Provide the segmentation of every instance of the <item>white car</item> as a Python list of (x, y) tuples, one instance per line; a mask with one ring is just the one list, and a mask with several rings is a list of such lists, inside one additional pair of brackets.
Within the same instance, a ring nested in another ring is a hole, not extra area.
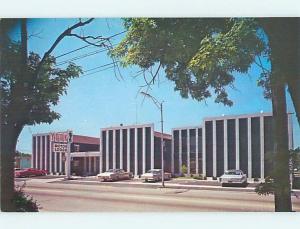
[(224, 186), (230, 184), (235, 184), (246, 185), (247, 183), (247, 178), (246, 174), (242, 173), (244, 172), (240, 170), (227, 170), (219, 179), (219, 181), (223, 187)]
[(99, 180), (104, 181), (111, 181), (124, 180), (128, 180), (132, 178), (132, 174), (128, 172), (126, 172), (122, 169), (110, 169), (106, 171), (106, 172), (98, 174), (97, 177)]
[[(163, 180), (162, 179), (162, 170), (160, 169), (154, 169), (147, 171), (147, 173), (143, 174), (140, 178), (146, 182), (151, 181), (155, 182)], [(171, 173), (165, 172), (164, 175), (164, 180), (170, 180), (171, 178)]]

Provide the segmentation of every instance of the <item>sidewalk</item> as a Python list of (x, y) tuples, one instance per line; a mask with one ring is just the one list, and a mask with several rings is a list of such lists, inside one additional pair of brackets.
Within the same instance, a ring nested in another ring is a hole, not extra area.
[[(254, 192), (255, 186), (259, 183), (251, 183), (246, 187), (233, 186), (229, 187), (222, 187), (217, 181), (213, 180), (205, 180), (183, 179), (173, 179), (169, 181), (165, 181), (165, 188), (178, 189), (202, 190), (229, 191), (250, 192)], [(162, 188), (161, 182), (153, 183), (147, 183), (143, 182), (139, 179), (128, 180), (113, 182), (103, 182), (99, 181), (96, 177), (79, 177), (72, 180), (66, 180), (66, 179), (59, 181), (55, 181), (52, 183), (65, 183), (74, 184), (97, 185), (111, 186), (120, 187), (126, 187), (147, 188)], [(300, 189), (292, 190), (295, 195), (300, 197)]]
[[(98, 180), (96, 176), (82, 177), (78, 177), (72, 176), (72, 180), (67, 180), (65, 176), (46, 176), (48, 177), (43, 177), (29, 178), (30, 183), (53, 183), (74, 184), (93, 185), (104, 186), (125, 187), (148, 188), (162, 188), (161, 182), (153, 183), (147, 183), (143, 182), (139, 179), (126, 180), (122, 181), (110, 182), (102, 182)], [(186, 179), (182, 178), (176, 179), (176, 178), (169, 181), (165, 181), (165, 188), (176, 189), (204, 190), (221, 191), (227, 191), (250, 192), (254, 192), (255, 186), (259, 183), (249, 183), (247, 187), (233, 186), (226, 187), (222, 187), (218, 181), (214, 180), (204, 180)], [(294, 195), (300, 198), (300, 189), (293, 189), (292, 191)]]

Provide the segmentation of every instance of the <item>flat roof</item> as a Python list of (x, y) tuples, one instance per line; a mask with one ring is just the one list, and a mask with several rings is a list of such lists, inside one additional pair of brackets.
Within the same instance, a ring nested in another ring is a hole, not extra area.
[(80, 135), (73, 135), (73, 143), (89, 144), (95, 144), (100, 145), (100, 138), (86, 136)]
[[(100, 145), (100, 138), (88, 136), (83, 135), (79, 135), (73, 134), (73, 141), (72, 143), (90, 144), (95, 144)], [(58, 131), (56, 132), (41, 133), (31, 135), (34, 137), (39, 136), (47, 136), (51, 134), (64, 133), (69, 132), (67, 131)]]

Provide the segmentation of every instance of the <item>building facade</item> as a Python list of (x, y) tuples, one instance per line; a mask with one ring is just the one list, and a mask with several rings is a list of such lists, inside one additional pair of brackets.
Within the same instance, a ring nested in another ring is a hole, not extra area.
[[(154, 124), (146, 124), (142, 125), (120, 126), (105, 128), (101, 129), (101, 133), (100, 140), (101, 138), (100, 159), (100, 171), (104, 171), (111, 169), (119, 168), (132, 173), (136, 176), (140, 175), (146, 172), (147, 170), (155, 168), (161, 168), (161, 142), (160, 144), (161, 133), (154, 131)], [(163, 134), (164, 142), (164, 147), (165, 171), (171, 171), (171, 135)]]
[[(172, 135), (163, 134), (164, 144), (164, 170), (176, 174), (201, 174), (207, 177), (216, 178), (222, 175), (226, 169), (240, 169), (250, 178), (264, 178), (270, 174), (273, 164), (271, 157), (274, 151), (273, 132), (273, 118), (271, 113), (258, 113), (254, 114), (213, 117), (204, 118), (201, 125), (196, 126), (176, 128), (172, 129)], [(142, 124), (144, 125), (117, 126), (100, 129), (100, 139), (86, 136), (73, 135), (71, 146), (71, 175), (95, 175), (110, 169), (119, 168), (132, 173), (136, 176), (143, 174), (150, 169), (161, 169), (161, 133), (154, 130), (154, 124)], [(32, 154), (31, 163), (33, 168), (48, 170), (50, 174), (65, 174), (68, 131), (55, 133), (37, 134), (33, 135)], [(293, 149), (293, 134), (291, 118), (291, 114), (288, 114), (288, 131), (289, 147)]]
[[(67, 141), (69, 132), (68, 131), (64, 132), (60, 132), (40, 134), (34, 134), (32, 138), (32, 159), (31, 163), (33, 168), (42, 169), (46, 170), (51, 174), (65, 174), (65, 169), (66, 167), (65, 162), (67, 150)], [(96, 173), (99, 169), (99, 149), (100, 139), (92, 137), (77, 135), (73, 135), (71, 145), (71, 156), (73, 173), (77, 172), (81, 175), (93, 171)], [(98, 152), (96, 156), (94, 152)], [(98, 164), (97, 161), (97, 156), (98, 158)]]
[[(222, 175), (226, 169), (240, 169), (247, 174), (247, 178), (258, 178), (262, 179), (269, 175), (272, 167), (272, 163), (271, 156), (274, 151), (273, 132), (273, 118), (271, 113), (260, 113), (254, 114), (214, 117), (204, 119), (202, 125), (192, 127), (176, 128), (172, 130), (172, 136), (173, 140), (172, 145), (172, 172), (180, 175), (184, 164), (187, 168), (187, 174), (201, 174), (207, 177), (218, 177)], [(288, 114), (288, 124), (289, 146), (291, 149), (293, 145), (291, 114)]]

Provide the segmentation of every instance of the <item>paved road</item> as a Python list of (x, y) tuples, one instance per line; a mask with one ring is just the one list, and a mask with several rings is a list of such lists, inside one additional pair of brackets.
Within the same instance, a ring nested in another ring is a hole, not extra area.
[[(273, 211), (274, 207), (273, 196), (259, 196), (253, 192), (226, 191), (216, 190), (201, 190), (179, 189), (168, 188), (164, 189), (159, 188), (135, 187), (126, 186), (122, 187), (117, 187), (113, 185), (89, 185), (83, 184), (49, 183), (49, 179), (32, 179), (27, 181), (25, 192), (33, 196), (42, 207), (41, 211), (49, 211), (102, 212), (156, 212), (163, 211), (167, 212), (190, 211)], [(300, 211), (300, 198), (292, 197), (294, 211)]]

